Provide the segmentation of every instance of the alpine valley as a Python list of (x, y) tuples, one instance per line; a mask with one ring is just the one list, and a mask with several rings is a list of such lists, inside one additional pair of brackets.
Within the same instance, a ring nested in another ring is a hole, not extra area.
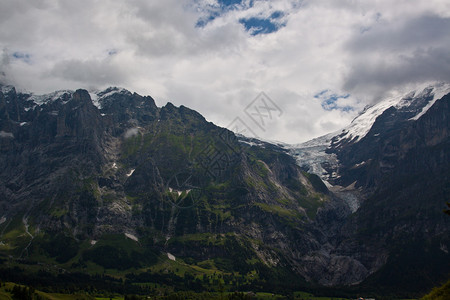
[(1, 86), (0, 101), (0, 279), (58, 291), (96, 290), (124, 294), (158, 295), (182, 291), (244, 291), (267, 292), (290, 296), (294, 291), (349, 297), (363, 294), (388, 297), (418, 297), (448, 280), (450, 275), (450, 217), (443, 213), (450, 196), (450, 84), (441, 83), (421, 87), (407, 95), (386, 99), (366, 108), (346, 129), (297, 145), (267, 142), (236, 135), (207, 121), (197, 112), (183, 106), (177, 107), (170, 103), (158, 108), (152, 98), (114, 87), (98, 92), (78, 91), (59, 91), (46, 95), (19, 93), (13, 86)]

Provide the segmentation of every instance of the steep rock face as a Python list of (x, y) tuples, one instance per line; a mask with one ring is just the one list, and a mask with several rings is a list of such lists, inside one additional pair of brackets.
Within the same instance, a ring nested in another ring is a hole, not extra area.
[[(41, 96), (17, 93), (14, 89), (4, 87), (0, 94), (1, 138), (0, 161), (5, 168), (0, 172), (1, 240), (6, 252), (16, 258), (48, 256), (58, 261), (82, 268), (88, 262), (94, 262), (104, 267), (111, 267), (111, 262), (106, 262), (101, 254), (108, 249), (102, 242), (112, 235), (121, 234), (139, 243), (137, 257), (169, 252), (188, 261), (200, 262), (208, 260), (221, 270), (246, 274), (256, 270), (268, 281), (272, 270), (285, 276), (295, 274), (314, 281), (321, 277), (321, 270), (304, 265), (305, 254), (321, 252), (321, 242), (327, 238), (314, 222), (323, 207), (331, 203), (331, 197), (322, 182), (313, 175), (303, 172), (283, 148), (272, 146), (265, 148), (251, 146), (240, 142), (233, 133), (206, 121), (200, 114), (183, 106), (176, 107), (170, 103), (159, 109), (150, 97), (144, 97), (116, 88), (89, 94), (86, 90), (63, 91)], [(144, 267), (148, 260), (127, 258), (119, 268)], [(330, 268), (334, 282), (327, 279), (323, 283), (340, 282), (341, 276)], [(66, 253), (62, 255), (56, 251), (62, 242), (68, 244)], [(92, 243), (93, 250), (83, 248), (86, 243), (99, 240), (100, 247)], [(325, 259), (315, 264), (325, 268), (329, 261)], [(347, 259), (335, 257), (336, 266)]]
[[(251, 268), (245, 261), (255, 259), (263, 261), (267, 266), (294, 269), (301, 275), (308, 276), (301, 267), (303, 254), (320, 249), (318, 238), (312, 231), (315, 227), (312, 221), (319, 207), (327, 201), (327, 196), (317, 191), (311, 182), (296, 165), (294, 160), (281, 148), (263, 149), (239, 143), (231, 132), (208, 123), (197, 113), (184, 107), (177, 108), (170, 104), (160, 109), (159, 119), (149, 132), (143, 131), (123, 143), (123, 164), (134, 171), (125, 183), (125, 193), (136, 200), (136, 216), (143, 217), (143, 226), (159, 233), (153, 237), (155, 244), (163, 243), (168, 251), (178, 257), (185, 257), (201, 260), (208, 258), (214, 260), (233, 257), (239, 261), (231, 267), (243, 272)], [(158, 184), (143, 186), (150, 179)], [(207, 244), (199, 235), (209, 236)]]
[(112, 87), (92, 95), (94, 101), (99, 109), (104, 115), (104, 119), (108, 125), (108, 129), (113, 131), (113, 135), (118, 135), (123, 134), (122, 130), (131, 127), (140, 125), (140, 126), (149, 124), (157, 118), (159, 111), (153, 99), (148, 96), (144, 97), (126, 90), (115, 87)]
[[(378, 143), (383, 146), (367, 167), (367, 178), (379, 178), (375, 180), (366, 180), (367, 185), (373, 183), (376, 189), (362, 205), (357, 215), (357, 224), (359, 228), (358, 238), (377, 245), (383, 245), (390, 253), (387, 263), (382, 269), (378, 278), (383, 284), (392, 288), (396, 286), (406, 286), (414, 281), (416, 290), (434, 285), (447, 275), (450, 268), (447, 249), (450, 245), (450, 241), (448, 237), (450, 222), (442, 212), (446, 202), (450, 200), (449, 194), (450, 140), (448, 133), (449, 125), (449, 111), (450, 94), (438, 101), (417, 121), (406, 124), (390, 135), (381, 136)], [(404, 265), (405, 256), (412, 260), (405, 269), (409, 270), (408, 275), (417, 272), (428, 275), (426, 281), (415, 275), (399, 277), (398, 260)], [(417, 248), (412, 252), (411, 247)]]
[[(2, 204), (5, 213), (22, 211), (25, 218), (33, 214), (44, 224), (53, 222), (48, 217), (38, 211), (33, 211), (37, 206), (46, 205), (69, 210), (69, 202), (72, 209), (65, 222), (75, 224), (82, 224), (86, 218), (77, 215), (78, 210), (85, 210), (84, 201), (92, 201), (89, 196), (81, 191), (81, 180), (100, 170), (100, 166), (104, 162), (103, 151), (104, 132), (100, 114), (93, 105), (88, 93), (82, 90), (61, 93), (57, 98), (37, 106), (32, 100), (28, 100), (30, 95), (17, 94), (13, 88), (4, 97), (10, 105), (7, 113), (11, 116), (4, 128), (13, 132), (7, 147), (2, 146), (1, 150), (2, 154), (0, 159), (4, 168), (1, 176), (2, 180)], [(89, 212), (88, 219), (92, 220), (95, 216)], [(67, 199), (77, 199), (72, 202)], [(16, 108), (23, 108), (17, 112)]]

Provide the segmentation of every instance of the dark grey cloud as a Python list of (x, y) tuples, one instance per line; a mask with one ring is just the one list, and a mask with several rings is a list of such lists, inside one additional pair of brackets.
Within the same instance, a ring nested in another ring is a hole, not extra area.
[(66, 80), (78, 82), (86, 86), (101, 86), (107, 84), (120, 84), (124, 82), (126, 78), (126, 71), (117, 66), (109, 59), (99, 60), (84, 60), (86, 61), (72, 59), (74, 60), (59, 61), (48, 74), (48, 76), (58, 77), (66, 79)]
[(11, 83), (11, 81), (9, 72), (10, 64), (10, 58), (7, 50), (5, 49), (3, 49), (1, 53), (0, 60), (0, 84), (6, 85)]
[(344, 90), (362, 93), (366, 91), (371, 93), (375, 96), (381, 96), (383, 92), (402, 85), (418, 83), (426, 81), (450, 81), (450, 18), (443, 18), (436, 15), (424, 15), (396, 24), (382, 23), (359, 35), (355, 36), (345, 45), (350, 57), (348, 61), (349, 69), (344, 81)]
[(381, 89), (388, 90), (399, 85), (413, 83), (419, 83), (425, 81), (450, 81), (450, 52), (446, 49), (432, 49), (418, 49), (410, 55), (399, 55), (395, 62), (378, 59), (372, 62), (365, 61), (361, 61), (352, 68), (344, 87), (347, 90), (363, 90), (371, 86), (377, 86)]
[(415, 48), (419, 46), (427, 47), (427, 45), (444, 44), (448, 45), (450, 41), (450, 18), (443, 18), (436, 15), (423, 15), (406, 21), (399, 24), (391, 24), (394, 22), (386, 22), (380, 17), (378, 22), (373, 27), (365, 28), (361, 34), (356, 36), (348, 42), (347, 48), (351, 51), (356, 53), (363, 52), (386, 51), (401, 51), (411, 47)]

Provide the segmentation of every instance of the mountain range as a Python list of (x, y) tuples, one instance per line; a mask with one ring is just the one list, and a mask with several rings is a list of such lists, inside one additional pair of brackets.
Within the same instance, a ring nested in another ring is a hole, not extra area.
[(345, 129), (298, 145), (267, 142), (237, 135), (208, 121), (196, 111), (169, 103), (158, 108), (154, 100), (116, 87), (97, 92), (83, 90), (59, 91), (45, 95), (17, 92), (13, 86), (1, 86), (0, 98), (0, 214), (0, 279), (33, 281), (44, 285), (64, 274), (77, 277), (81, 285), (83, 276), (112, 275), (101, 279), (114, 288), (118, 277), (136, 288), (136, 284), (152, 282), (176, 289), (207, 290), (222, 283), (227, 289), (270, 291), (313, 289), (352, 293), (363, 291), (374, 294), (416, 296), (449, 278), (450, 219), (442, 211), (450, 200), (450, 158), (449, 119), (450, 85), (441, 83), (420, 88), (406, 95), (387, 99), (367, 108)]

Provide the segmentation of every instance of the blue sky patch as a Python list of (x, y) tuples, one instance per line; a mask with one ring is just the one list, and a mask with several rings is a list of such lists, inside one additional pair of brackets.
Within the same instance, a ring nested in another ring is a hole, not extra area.
[(242, 0), (218, 0), (218, 3), (223, 6), (232, 6), (237, 4), (241, 4), (242, 2)]
[(274, 32), (284, 25), (275, 23), (270, 19), (265, 19), (253, 17), (252, 18), (244, 19), (240, 19), (239, 22), (244, 25), (246, 31), (250, 32), (251, 35), (266, 34)]
[(314, 94), (314, 98), (318, 99), (319, 98), (328, 92), (330, 91), (328, 90), (322, 90), (322, 91), (318, 93), (315, 95)]
[(273, 32), (277, 30), (276, 24), (272, 23), (270, 19), (263, 19), (252, 17), (254, 18), (244, 19), (240, 19), (239, 22), (244, 25), (245, 29), (253, 35), (264, 34)]
[(17, 60), (21, 60), (28, 64), (32, 63), (31, 62), (31, 55), (28, 53), (21, 52), (17, 51), (12, 54), (12, 57)]
[(278, 19), (284, 16), (285, 15), (284, 12), (280, 11), (276, 11), (272, 13), (270, 18), (274, 19)]
[[(219, 17), (225, 13), (229, 11), (239, 9), (243, 9), (242, 4), (243, 4), (243, 0), (218, 0), (219, 7), (211, 5), (209, 6), (203, 7), (203, 8), (207, 13), (208, 11), (208, 15), (199, 19), (196, 24), (196, 27), (200, 27), (200, 28), (205, 26), (210, 22)], [(249, 1), (251, 2), (247, 5), (245, 5), (247, 9), (248, 8), (253, 6), (253, 1)]]
[[(215, 5), (210, 5), (200, 6), (199, 9), (205, 14), (200, 18), (198, 19), (195, 26), (201, 28), (206, 26), (215, 19), (220, 17), (228, 12), (237, 10), (241, 11), (245, 11), (253, 7), (255, 1), (231, 0), (218, 0)], [(239, 23), (244, 25), (245, 30), (252, 35), (265, 34), (275, 32), (285, 25), (281, 19), (285, 16), (285, 12), (278, 10), (272, 12), (269, 17), (263, 17), (258, 14), (239, 19)]]
[(115, 55), (119, 52), (115, 49), (111, 49), (109, 50), (108, 51), (108, 55), (111, 56)]
[(339, 105), (338, 100), (341, 99), (346, 99), (350, 97), (350, 94), (339, 95), (335, 94), (330, 94), (330, 90), (324, 90), (314, 95), (314, 98), (321, 100), (321, 105), (323, 109), (328, 111), (335, 110), (340, 110), (346, 112), (355, 110), (352, 106), (346, 105), (345, 106)]
[(212, 11), (209, 16), (208, 16), (204, 18), (199, 19), (196, 24), (196, 27), (202, 27), (206, 26), (209, 22), (213, 21), (213, 20), (221, 15), (220, 12), (215, 11)]

